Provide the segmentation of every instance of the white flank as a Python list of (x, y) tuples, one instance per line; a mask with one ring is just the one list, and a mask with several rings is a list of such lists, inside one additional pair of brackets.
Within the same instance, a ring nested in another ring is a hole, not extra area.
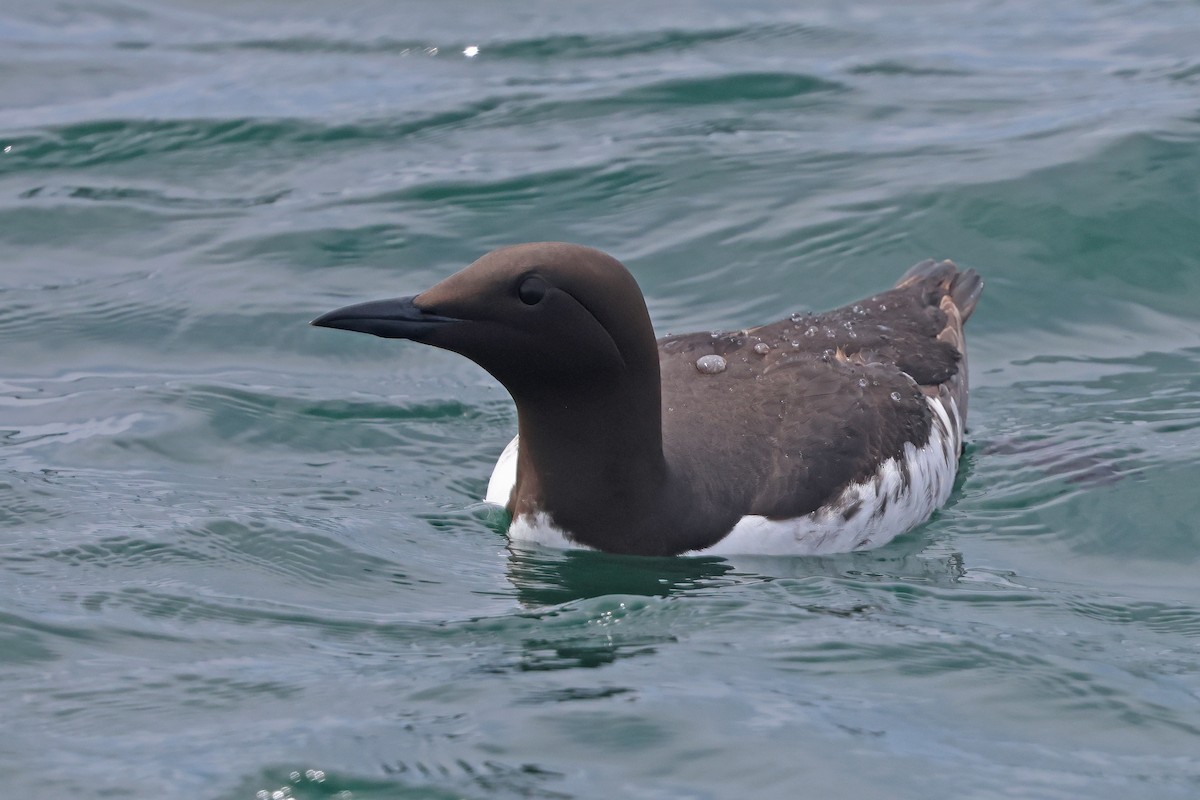
[(502, 452), (491, 475), (485, 496), (484, 502), (503, 506), (507, 505), (516, 480), (518, 448), (519, 437), (514, 437)]
[[(707, 548), (689, 554), (720, 555), (822, 555), (879, 547), (924, 522), (948, 499), (953, 487), (961, 441), (961, 420), (952, 397), (947, 408), (939, 398), (926, 398), (934, 416), (928, 442), (921, 448), (906, 443), (902, 458), (886, 460), (872, 479), (848, 486), (836, 500), (809, 515), (789, 520), (772, 520), (759, 515), (744, 516), (722, 540)], [(548, 514), (541, 512), (514, 518), (507, 535), (513, 540), (561, 548), (583, 548), (552, 522)], [(490, 479), (485, 501), (506, 506), (516, 479), (518, 439), (514, 438), (501, 454)], [(901, 460), (907, 468), (909, 480), (906, 488), (902, 477)]]

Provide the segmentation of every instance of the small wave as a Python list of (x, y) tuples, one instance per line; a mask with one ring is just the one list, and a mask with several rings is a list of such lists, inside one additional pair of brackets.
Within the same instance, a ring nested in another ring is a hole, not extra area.
[(929, 66), (913, 64), (892, 60), (884, 60), (853, 66), (847, 71), (851, 74), (858, 75), (875, 75), (913, 77), (954, 77), (972, 75), (971, 71), (946, 67)]
[(249, 146), (263, 148), (288, 144), (303, 147), (319, 144), (378, 142), (392, 144), (407, 137), (446, 127), (453, 127), (498, 108), (510, 98), (492, 97), (477, 99), (457, 107), (437, 111), (412, 113), (400, 119), (365, 119), (343, 124), (323, 124), (318, 121), (295, 118), (274, 119), (262, 118), (147, 120), (128, 119), (98, 120), (51, 128), (4, 139), (10, 149), (0, 161), (0, 176), (22, 170), (72, 169), (115, 164), (184, 152), (194, 154), (227, 148), (239, 149)]
[(176, 49), (200, 53), (227, 53), (233, 51), (261, 51), (299, 55), (320, 54), (346, 54), (351, 55), (380, 54), (437, 56), (442, 49), (428, 42), (383, 37), (369, 40), (351, 40), (320, 36), (292, 36), (294, 37), (264, 38), (206, 42), (181, 46)]
[(831, 28), (800, 24), (778, 24), (720, 28), (705, 30), (664, 30), (605, 36), (590, 34), (563, 34), (488, 44), (480, 50), (488, 57), (531, 59), (564, 58), (619, 58), (688, 50), (707, 45), (735, 42), (751, 43), (778, 40), (827, 40), (848, 35)]
[(248, 197), (195, 197), (154, 189), (125, 186), (110, 186), (67, 185), (63, 186), (37, 186), (21, 192), (20, 198), (24, 200), (57, 198), (134, 206), (151, 210), (174, 209), (201, 211), (222, 211), (274, 204), (291, 194), (291, 190), (284, 190)]
[(1126, 599), (1121, 602), (1079, 597), (1065, 604), (1074, 612), (1086, 617), (1114, 625), (1141, 628), (1163, 634), (1176, 635), (1194, 639), (1200, 638), (1200, 609), (1182, 604), (1174, 604)]
[(794, 98), (805, 95), (841, 91), (846, 88), (843, 84), (811, 75), (795, 73), (764, 72), (760, 73), (734, 73), (715, 76), (665, 80), (625, 91), (616, 97), (617, 102), (643, 104), (697, 105), (733, 103), (740, 101), (757, 101)]
[(164, 337), (175, 330), (184, 309), (170, 301), (159, 300), (154, 302), (132, 301), (115, 292), (111, 294), (99, 291), (97, 299), (56, 308), (54, 314), (48, 314), (45, 304), (17, 303), (0, 308), (0, 336), (13, 338), (49, 341), (58, 338), (69, 338), (74, 341), (85, 340), (127, 340), (146, 341)]

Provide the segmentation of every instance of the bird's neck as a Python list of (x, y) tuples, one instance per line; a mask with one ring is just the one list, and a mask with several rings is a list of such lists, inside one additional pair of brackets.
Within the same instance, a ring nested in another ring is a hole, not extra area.
[(636, 535), (634, 521), (647, 519), (660, 504), (667, 481), (667, 468), (663, 450), (660, 385), (656, 362), (652, 375), (623, 375), (618, 378), (557, 392), (541, 392), (535, 397), (517, 397), (520, 442), (517, 482), (510, 509), (514, 516), (547, 512), (555, 524), (582, 543), (608, 550), (625, 550), (612, 538)]

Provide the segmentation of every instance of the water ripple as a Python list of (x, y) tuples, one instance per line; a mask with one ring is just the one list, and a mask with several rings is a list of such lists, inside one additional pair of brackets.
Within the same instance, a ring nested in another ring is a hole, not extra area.
[[(216, 10), (136, 0), (80, 0), (0, 9), (0, 243), (0, 680), (0, 717), (14, 731), (1, 764), (10, 793), (23, 796), (392, 797), (796, 796), (797, 775), (813, 796), (1112, 798), (1196, 796), (1200, 734), (1197, 453), (1200, 449), (1200, 176), (1195, 9), (1185, 3), (943, 4), (751, 5), (362, 4), (346, 9), (262, 0)], [(509, 547), (504, 514), (477, 502), (495, 457), (516, 426), (506, 393), (472, 364), (436, 349), (309, 329), (308, 319), (335, 304), (421, 290), (496, 245), (532, 239), (584, 240), (620, 255), (641, 282), (660, 332), (735, 327), (847, 302), (891, 283), (911, 262), (940, 255), (980, 269), (989, 286), (970, 325), (972, 394), (968, 447), (951, 502), (928, 523), (877, 551), (811, 559), (646, 559)]]

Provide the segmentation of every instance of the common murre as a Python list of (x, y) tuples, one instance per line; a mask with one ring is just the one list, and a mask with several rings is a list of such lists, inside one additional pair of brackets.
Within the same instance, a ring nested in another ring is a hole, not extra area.
[(636, 554), (820, 554), (879, 546), (926, 520), (951, 492), (962, 446), (968, 391), (963, 324), (976, 307), (984, 283), (973, 270), (960, 271), (949, 261), (918, 263), (890, 290), (827, 313), (799, 315), (747, 330), (655, 337), (642, 293), (632, 275), (616, 259), (595, 249), (564, 243), (533, 243), (498, 249), (417, 296), (350, 305), (313, 319), (312, 324), (426, 343), (468, 356), (502, 383), (517, 403), (518, 435), (505, 449), (488, 484), (487, 500), (505, 505), (513, 518), (508, 534), (515, 539)]

